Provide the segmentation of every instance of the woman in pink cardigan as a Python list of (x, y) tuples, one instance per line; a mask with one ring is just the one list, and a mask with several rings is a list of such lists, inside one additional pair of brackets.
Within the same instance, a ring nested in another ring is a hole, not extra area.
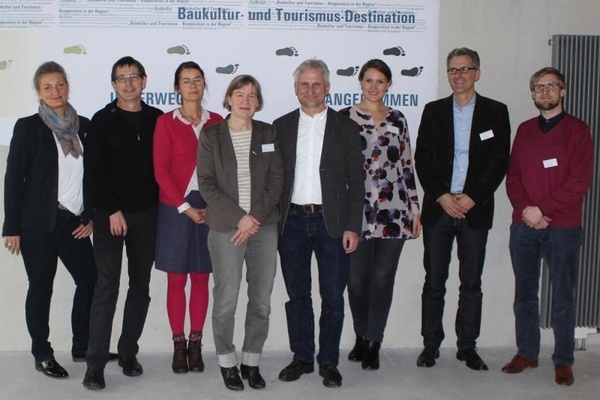
[[(167, 272), (167, 310), (174, 341), (174, 351), (172, 367), (174, 373), (201, 372), (205, 369), (201, 353), (201, 339), (207, 312), (209, 294), (208, 281), (212, 268), (207, 245), (208, 227), (204, 224), (206, 203), (199, 193), (196, 169), (196, 157), (199, 136), (202, 129), (223, 120), (221, 116), (202, 108), (202, 100), (206, 86), (204, 72), (197, 63), (189, 61), (181, 64), (175, 72), (174, 89), (181, 95), (182, 106), (159, 117), (155, 128), (153, 153), (155, 176), (159, 186), (159, 199), (156, 254), (155, 264), (157, 269)], [(188, 302), (190, 319), (189, 347), (184, 331), (185, 314)], [(185, 287), (189, 275), (191, 283), (190, 298), (186, 301)]]

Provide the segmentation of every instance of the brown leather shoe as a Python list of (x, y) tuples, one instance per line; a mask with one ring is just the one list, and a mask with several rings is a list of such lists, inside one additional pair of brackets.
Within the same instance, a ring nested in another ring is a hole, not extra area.
[(538, 359), (533, 359), (527, 358), (519, 355), (515, 355), (509, 363), (502, 367), (501, 371), (507, 373), (512, 374), (521, 373), (524, 369), (528, 368), (536, 368), (538, 365)]
[(560, 385), (564, 385), (569, 386), (574, 383), (574, 376), (571, 367), (567, 365), (555, 365), (555, 382)]

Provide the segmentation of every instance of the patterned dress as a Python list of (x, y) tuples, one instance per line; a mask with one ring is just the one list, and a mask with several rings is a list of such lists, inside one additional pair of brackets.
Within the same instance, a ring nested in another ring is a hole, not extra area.
[(364, 158), (365, 188), (365, 197), (364, 214), (361, 239), (381, 238), (386, 239), (412, 239), (413, 215), (421, 213), (417, 194), (409, 134), (406, 119), (401, 112), (390, 108), (388, 114), (385, 119), (379, 126), (375, 126), (373, 118), (369, 113), (362, 110), (355, 106), (343, 109), (339, 111), (353, 120), (361, 127), (361, 139)]

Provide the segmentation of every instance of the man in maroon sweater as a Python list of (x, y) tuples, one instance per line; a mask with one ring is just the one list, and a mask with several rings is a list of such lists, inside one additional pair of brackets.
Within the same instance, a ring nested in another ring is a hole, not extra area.
[(531, 95), (536, 107), (540, 110), (540, 116), (524, 122), (519, 127), (513, 144), (506, 181), (507, 193), (513, 207), (511, 231), (509, 244), (515, 279), (515, 293), (514, 308), (516, 328), (517, 355), (501, 369), (507, 373), (518, 373), (529, 367), (537, 367), (540, 342), (538, 293), (541, 259), (545, 258), (548, 264), (553, 291), (552, 316), (555, 344), (552, 360), (555, 367), (555, 382), (562, 385), (570, 385), (575, 381), (571, 367), (574, 361), (575, 293), (579, 251), (582, 233), (581, 222), (584, 197), (590, 186), (593, 166), (593, 159), (590, 129), (584, 122), (566, 113), (562, 106), (562, 100), (566, 92), (565, 77), (556, 69), (547, 67), (540, 70), (533, 75), (530, 81)]

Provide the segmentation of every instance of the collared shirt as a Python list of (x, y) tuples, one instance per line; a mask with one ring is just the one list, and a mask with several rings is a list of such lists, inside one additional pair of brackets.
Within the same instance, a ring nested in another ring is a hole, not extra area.
[[(196, 126), (193, 126), (190, 122), (183, 118), (178, 108), (173, 111), (173, 119), (177, 118), (178, 119), (185, 124), (191, 126), (197, 138), (199, 138), (200, 132), (205, 124), (210, 118), (210, 114), (206, 109), (202, 108), (202, 114), (200, 123)], [(183, 197), (185, 198), (192, 190), (198, 191), (199, 190), (197, 174), (197, 167), (195, 167), (189, 183)], [(183, 213), (187, 209), (191, 208), (191, 205), (186, 201), (177, 208), (179, 213)]]
[(58, 202), (73, 214), (79, 216), (83, 210), (83, 193), (82, 189), (83, 179), (83, 154), (76, 159), (70, 153), (65, 156), (58, 140), (54, 134), (55, 142), (57, 146), (58, 154)]
[(472, 122), (476, 96), (474, 94), (472, 98), (465, 106), (461, 107), (453, 100), (454, 141), (454, 157), (452, 178), (451, 185), (451, 193), (462, 193), (466, 179), (466, 176), (469, 163), (469, 150), (471, 127)]
[(312, 117), (300, 110), (296, 155), (295, 177), (291, 201), (295, 204), (322, 204), (321, 183), (319, 169), (327, 116), (327, 107), (323, 112), (319, 113)]
[(547, 133), (548, 132), (555, 126), (567, 115), (564, 109), (561, 113), (549, 119), (545, 119), (541, 114), (538, 118), (540, 129), (543, 133)]

